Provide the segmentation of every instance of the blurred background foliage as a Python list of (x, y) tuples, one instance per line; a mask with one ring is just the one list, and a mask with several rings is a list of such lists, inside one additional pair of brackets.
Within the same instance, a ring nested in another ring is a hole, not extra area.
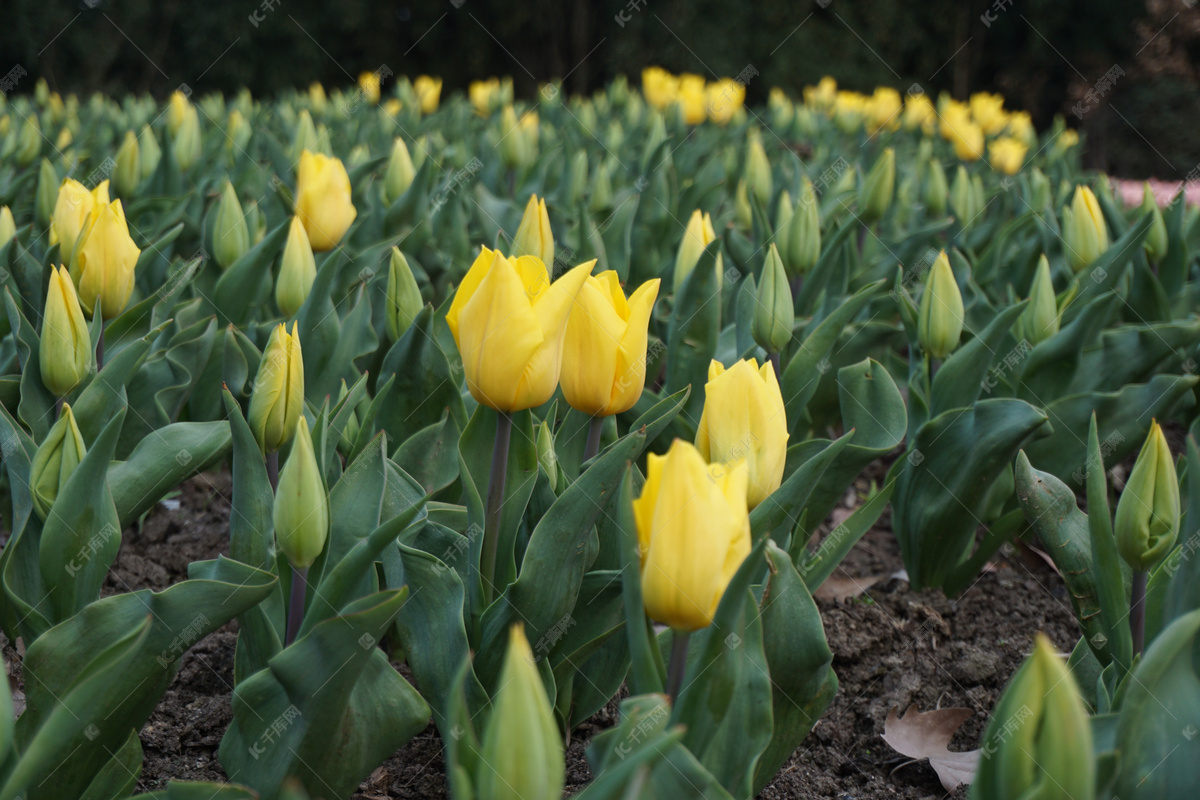
[[(1183, 178), (1200, 160), (1200, 11), (1194, 0), (929, 0), (919, 3), (884, 0), (874, 2), (767, 0), (733, 4), (720, 0), (570, 0), (524, 3), (472, 0), (415, 3), (392, 0), (207, 0), (199, 4), (178, 0), (5, 0), (4, 26), (0, 26), (0, 74), (16, 63), (60, 92), (149, 92), (162, 98), (184, 82), (198, 92), (235, 90), (245, 85), (260, 96), (318, 81), (331, 85), (348, 85), (360, 71), (386, 65), (396, 73), (442, 75), (447, 93), (487, 75), (512, 75), (520, 96), (532, 97), (539, 83), (564, 75), (570, 92), (592, 91), (617, 74), (638, 75), (647, 64), (706, 75), (736, 75), (749, 64), (760, 73), (748, 86), (748, 102), (761, 103), (772, 85), (794, 94), (826, 73), (848, 88), (869, 91), (878, 84), (965, 96), (980, 89), (1002, 92), (1011, 106), (1028, 109), (1042, 128), (1060, 113), (1087, 135), (1086, 165), (1133, 177)], [(1098, 102), (1086, 103), (1087, 92), (1115, 65), (1124, 73)], [(1082, 101), (1092, 107), (1080, 118), (1071, 111)]]

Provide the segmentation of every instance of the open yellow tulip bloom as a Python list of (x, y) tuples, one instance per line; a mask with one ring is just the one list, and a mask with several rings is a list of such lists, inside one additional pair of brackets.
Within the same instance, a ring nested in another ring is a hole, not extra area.
[(65, 263), (69, 263), (77, 239), (86, 226), (91, 213), (97, 204), (109, 204), (109, 181), (103, 181), (90, 191), (82, 183), (70, 178), (65, 178), (60, 186), (55, 203), (49, 227), (50, 243), (60, 244), (60, 259)]
[(106, 320), (115, 317), (124, 311), (133, 292), (135, 269), (141, 252), (130, 235), (120, 199), (108, 203), (97, 202), (81, 235), (75, 256), (71, 263), (71, 274), (78, 286), (80, 302), (89, 314), (93, 314), (97, 298), (101, 299), (101, 313)]
[(616, 272), (610, 270), (588, 278), (580, 290), (568, 322), (563, 348), (561, 384), (564, 397), (571, 406), (591, 416), (608, 416), (631, 409), (643, 393), (646, 370), (647, 328), (660, 284), (659, 279), (647, 280), (627, 301)]
[(778, 488), (782, 481), (789, 435), (782, 395), (772, 365), (766, 361), (760, 368), (754, 359), (739, 361), (727, 370), (717, 360), (710, 363), (705, 403), (696, 436), (696, 446), (702, 457), (714, 464), (729, 465), (745, 459), (748, 472), (748, 506), (754, 508)]
[(569, 316), (580, 289), (595, 264), (595, 260), (580, 264), (552, 283), (545, 264), (537, 257), (525, 256), (513, 259), (484, 247), (459, 287), (445, 318), (460, 351), (468, 388), (478, 402), (504, 413), (540, 406), (550, 399), (558, 385), (563, 341)]
[(306, 150), (301, 153), (297, 173), (296, 213), (303, 223), (314, 252), (328, 251), (338, 244), (356, 217), (357, 212), (351, 198), (351, 185), (344, 164), (338, 159)]
[(698, 450), (684, 440), (675, 440), (666, 456), (648, 455), (646, 481), (641, 496), (632, 503), (641, 555), (641, 577), (644, 607), (651, 618), (678, 630), (691, 631), (708, 626), (733, 575), (751, 550), (749, 517), (746, 502), (748, 475), (744, 462), (721, 468), (710, 468)]

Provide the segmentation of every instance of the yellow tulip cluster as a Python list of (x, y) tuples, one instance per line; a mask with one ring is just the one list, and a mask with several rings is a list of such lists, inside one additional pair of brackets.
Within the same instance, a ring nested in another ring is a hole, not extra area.
[(650, 67), (643, 70), (642, 83), (643, 95), (650, 105), (660, 110), (664, 110), (676, 104), (680, 107), (684, 121), (690, 125), (700, 124), (707, 119), (720, 124), (726, 124), (743, 108), (745, 97), (745, 86), (743, 82), (727, 77), (709, 83), (700, 75), (685, 73), (677, 76), (660, 67)]

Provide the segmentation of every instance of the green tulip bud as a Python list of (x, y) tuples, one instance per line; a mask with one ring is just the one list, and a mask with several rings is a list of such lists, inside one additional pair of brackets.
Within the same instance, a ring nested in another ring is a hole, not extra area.
[(176, 133), (172, 145), (172, 150), (176, 162), (182, 171), (186, 172), (199, 160), (201, 153), (201, 133), (199, 123), (198, 114), (194, 106), (189, 105), (184, 112), (183, 120)]
[(1049, 179), (1037, 166), (1030, 171), (1030, 179), (1031, 197), (1030, 204), (1032, 208), (1038, 211), (1042, 211), (1051, 205), (1052, 193)]
[(131, 131), (127, 131), (118, 150), (112, 175), (112, 181), (118, 195), (127, 200), (132, 197), (142, 178), (139, 163), (139, 143), (135, 134)]
[(415, 175), (415, 169), (407, 146), (401, 137), (396, 137), (388, 164), (384, 182), (384, 200), (389, 204), (393, 203), (408, 190), (412, 183)]
[(1069, 217), (1064, 215), (1063, 236), (1067, 251), (1068, 261), (1075, 272), (1079, 272), (1095, 261), (1109, 247), (1109, 239), (1107, 229), (1100, 206), (1095, 196), (1087, 186), (1078, 186), (1075, 191)]
[(510, 105), (506, 105), (503, 110), (500, 121), (499, 146), (502, 163), (507, 169), (514, 169), (524, 164), (523, 141), (515, 109)]
[(20, 132), (15, 157), (18, 164), (24, 166), (31, 164), (40, 154), (42, 146), (42, 136), (40, 123), (36, 114), (30, 114), (26, 118)]
[(139, 144), (139, 166), (141, 179), (144, 180), (152, 175), (156, 170), (161, 159), (161, 149), (153, 132), (148, 125), (143, 126), (141, 135), (138, 140)]
[[(344, 454), (349, 454), (352, 450), (360, 431), (360, 425), (356, 411), (351, 410), (339, 441), (338, 449)], [(342, 379), (337, 402), (339, 404), (348, 396), (349, 392), (345, 379)]]
[(276, 302), (282, 314), (287, 318), (293, 317), (302, 307), (308, 296), (316, 276), (315, 259), (308, 236), (299, 216), (293, 216), (289, 226), (288, 235), (282, 257), (280, 270), (276, 285)]
[(781, 353), (791, 340), (794, 321), (793, 297), (783, 263), (775, 244), (773, 242), (769, 247), (760, 278), (754, 315), (752, 321), (752, 334), (756, 342), (769, 353)]
[(821, 249), (820, 213), (818, 202), (811, 182), (805, 177), (802, 181), (799, 197), (780, 242), (782, 256), (789, 275), (796, 276), (802, 275), (809, 271), (819, 260)]
[(745, 180), (739, 180), (735, 193), (735, 217), (739, 227), (747, 231), (751, 231), (753, 224), (753, 214), (749, 199), (747, 187)]
[(555, 244), (544, 199), (539, 199), (535, 194), (530, 196), (513, 242), (513, 256), (530, 255), (540, 259), (552, 273), (555, 253)]
[(964, 322), (964, 308), (960, 291), (946, 253), (941, 251), (927, 277), (920, 304), (918, 319), (918, 337), (921, 347), (930, 357), (943, 360), (958, 347)]
[(892, 147), (884, 150), (865, 177), (859, 189), (858, 204), (861, 215), (865, 221), (872, 222), (881, 219), (891, 205), (895, 182), (895, 155)]
[(589, 205), (589, 210), (595, 213), (610, 208), (613, 202), (613, 192), (611, 178), (612, 167), (609, 161), (605, 160), (598, 164), (593, 174), (590, 190)]
[(430, 138), (426, 135), (422, 135), (415, 140), (413, 148), (409, 151), (414, 172), (420, 169), (425, 160), (428, 156), (431, 145)]
[(975, 206), (975, 195), (971, 183), (970, 177), (964, 166), (960, 164), (950, 188), (950, 204), (954, 214), (964, 230), (974, 222), (979, 210)]
[(663, 115), (657, 111), (651, 112), (651, 120), (645, 144), (645, 149), (643, 159), (651, 158), (654, 152), (667, 138), (667, 133)]
[(978, 770), (968, 793), (969, 800), (1007, 800), (1026, 798), (1090, 800), (1095, 797), (1095, 772), (1090, 720), (1072, 673), (1043, 634), (1038, 634), (1033, 651), (1009, 683), (993, 712), (984, 736)]
[(318, 151), (318, 135), (311, 116), (307, 109), (301, 109), (294, 133), (290, 155), (294, 161), (298, 161), (302, 152), (306, 150), (314, 153)]
[(625, 140), (624, 130), (619, 121), (614, 119), (610, 121), (606, 133), (606, 146), (611, 153), (619, 152)]
[(46, 298), (39, 347), (39, 358), (42, 381), (46, 388), (57, 397), (64, 397), (74, 389), (92, 369), (94, 354), (89, 332), (75, 288), (66, 267), (52, 268)]
[(310, 567), (323, 550), (328, 536), (330, 523), (328, 499), (322, 476), (316, 458), (307, 420), (302, 413), (297, 420), (292, 447), (285, 464), (280, 472), (273, 511), (273, 519), (278, 548), (295, 569), (304, 569)]
[(558, 470), (554, 438), (547, 421), (543, 421), (539, 426), (536, 441), (536, 451), (539, 464), (546, 473), (552, 490), (556, 490)]
[(513, 626), (490, 717), (483, 737), (481, 766), (476, 777), (477, 797), (489, 800), (559, 800), (564, 784), (564, 754), (563, 743), (528, 641), (519, 624)]
[(49, 159), (43, 158), (39, 170), (35, 199), (35, 212), (38, 224), (43, 227), (48, 227), (53, 216), (58, 194), (60, 180), (55, 168)]
[(842, 170), (838, 179), (834, 185), (832, 191), (832, 196), (840, 196), (852, 194), (856, 191), (857, 181), (857, 170), (847, 168)]
[(931, 159), (928, 163), (926, 180), (924, 186), (923, 201), (930, 214), (937, 216), (945, 215), (948, 193), (948, 188), (944, 170), (940, 162)]
[(231, 181), (227, 180), (218, 204), (212, 236), (213, 253), (216, 261), (223, 268), (228, 268), (250, 248), (249, 234), (243, 210)]
[(16, 225), (11, 210), (8, 206), (0, 206), (0, 249), (15, 237), (16, 233)]
[(387, 286), (386, 317), (386, 324), (388, 336), (393, 342), (398, 340), (408, 329), (423, 306), (420, 290), (407, 260), (398, 247), (393, 247), (390, 258)]
[(86, 447), (69, 404), (63, 403), (60, 416), (38, 448), (33, 457), (30, 474), (30, 487), (34, 509), (41, 520), (45, 521), (59, 492), (86, 454)]
[(275, 452), (288, 442), (295, 433), (297, 419), (301, 418), (304, 405), (304, 374), (303, 359), (297, 323), (294, 324), (290, 335), (282, 323), (273, 330), (260, 360), (247, 415), (247, 420), (263, 453)]
[(588, 177), (588, 164), (586, 151), (580, 149), (573, 157), (567, 187), (567, 204), (573, 208), (585, 190)]
[(750, 132), (747, 137), (747, 147), (744, 174), (744, 179), (749, 190), (764, 207), (769, 203), (772, 192), (772, 181), (771, 168), (761, 140), (761, 134), (755, 129)]
[(785, 229), (793, 213), (794, 209), (789, 192), (785, 189), (780, 195), (776, 206), (775, 223), (775, 230), (778, 232)]
[(1155, 199), (1147, 181), (1143, 188), (1143, 199), (1140, 209), (1141, 213), (1150, 213), (1152, 217), (1151, 227), (1143, 243), (1144, 249), (1151, 263), (1156, 264), (1165, 257), (1168, 247), (1168, 236), (1162, 213)]
[(1030, 290), (1029, 302), (1021, 316), (1020, 325), (1023, 337), (1035, 345), (1056, 334), (1060, 324), (1056, 298), (1047, 257), (1043, 254), (1040, 258)]
[(1155, 421), (1134, 465), (1118, 503), (1114, 523), (1114, 531), (1119, 552), (1134, 571), (1147, 572), (1156, 565), (1174, 548), (1180, 522), (1180, 498), (1178, 480), (1173, 459), (1159, 424)]

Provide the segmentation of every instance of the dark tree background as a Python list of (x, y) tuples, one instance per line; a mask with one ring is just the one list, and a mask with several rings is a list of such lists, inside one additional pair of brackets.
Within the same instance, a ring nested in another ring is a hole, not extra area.
[[(1200, 162), (1200, 11), (1193, 0), (989, 0), (861, 1), (565, 0), (560, 2), (300, 0), (6, 0), (0, 35), (0, 75), (17, 63), (61, 92), (149, 92), (161, 97), (184, 82), (200, 93), (250, 87), (257, 95), (270, 94), (318, 80), (330, 86), (347, 84), (361, 71), (386, 65), (396, 73), (442, 75), (447, 93), (487, 75), (513, 75), (518, 93), (531, 97), (538, 83), (563, 75), (571, 92), (588, 92), (620, 73), (635, 78), (650, 63), (707, 76), (736, 74), (751, 64), (760, 74), (749, 83), (749, 101), (761, 102), (772, 85), (795, 92), (828, 73), (846, 86), (867, 91), (879, 83), (963, 96), (982, 89), (1002, 92), (1013, 106), (1028, 109), (1043, 128), (1059, 113), (1089, 136), (1088, 159), (1093, 165), (1133, 175), (1182, 176)], [(1114, 64), (1124, 73), (1081, 120), (1070, 111)]]

